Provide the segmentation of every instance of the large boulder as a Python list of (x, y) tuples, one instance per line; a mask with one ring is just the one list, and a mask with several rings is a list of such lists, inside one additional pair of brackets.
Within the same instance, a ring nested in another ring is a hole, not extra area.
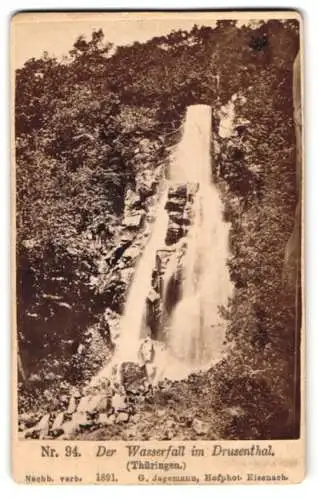
[(158, 329), (160, 323), (161, 309), (161, 298), (159, 294), (151, 287), (146, 300), (146, 321), (151, 331), (152, 338), (156, 338)]

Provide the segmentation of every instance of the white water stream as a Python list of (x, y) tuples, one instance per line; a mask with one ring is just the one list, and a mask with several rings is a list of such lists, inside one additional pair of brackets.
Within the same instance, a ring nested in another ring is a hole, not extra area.
[(178, 168), (175, 175), (172, 171), (172, 180), (177, 176), (177, 180), (186, 183), (199, 183), (199, 188), (195, 196), (192, 222), (188, 235), (188, 243), (185, 258), (182, 298), (177, 305), (172, 318), (169, 336), (169, 345), (175, 357), (182, 360), (191, 365), (199, 367), (210, 362), (220, 354), (224, 337), (225, 324), (218, 311), (219, 306), (226, 306), (232, 287), (226, 263), (228, 255), (229, 227), (223, 220), (223, 207), (218, 191), (212, 181), (211, 168), (211, 157), (210, 146), (212, 141), (211, 132), (211, 107), (203, 105), (188, 107), (184, 132), (177, 158)]

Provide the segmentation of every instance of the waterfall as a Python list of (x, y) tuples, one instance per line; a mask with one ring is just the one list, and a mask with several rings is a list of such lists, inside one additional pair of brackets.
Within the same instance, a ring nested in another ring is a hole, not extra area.
[(183, 268), (182, 296), (173, 313), (170, 324), (168, 345), (171, 351), (176, 358), (194, 366), (200, 366), (216, 358), (220, 353), (224, 338), (225, 322), (219, 313), (219, 306), (226, 306), (232, 287), (226, 263), (228, 255), (229, 225), (224, 222), (222, 204), (217, 188), (212, 182), (211, 145), (212, 141), (211, 130), (211, 107), (203, 105), (197, 105), (188, 107), (184, 134), (176, 158), (178, 167), (175, 172), (171, 171), (171, 178), (186, 183), (198, 183), (199, 187), (193, 204), (191, 225), (187, 238), (187, 248), (184, 259)]
[(168, 220), (168, 214), (165, 208), (167, 197), (167, 189), (165, 189), (160, 199), (155, 217), (155, 221), (152, 228), (150, 237), (140, 258), (129, 290), (124, 312), (120, 325), (121, 333), (120, 343), (118, 347), (118, 355), (121, 360), (137, 361), (137, 354), (141, 336), (145, 327), (145, 320), (146, 300), (151, 288), (152, 273), (155, 266), (156, 253), (158, 249), (163, 247), (167, 230)]
[[(158, 252), (168, 250), (169, 257), (161, 279), (159, 290), (161, 303), (159, 323), (165, 334), (153, 339), (157, 350), (156, 361), (159, 377), (182, 378), (192, 371), (209, 366), (221, 356), (226, 324), (219, 312), (219, 306), (226, 306), (232, 290), (226, 262), (228, 255), (229, 225), (223, 221), (223, 208), (219, 193), (212, 179), (211, 145), (212, 141), (212, 109), (206, 105), (194, 105), (187, 108), (183, 129), (182, 137), (171, 160), (169, 171), (169, 179), (164, 181), (166, 186), (160, 198), (150, 236), (140, 257), (129, 289), (123, 316), (120, 325), (121, 334), (111, 363), (101, 371), (100, 376), (109, 376), (112, 364), (127, 361), (137, 362), (141, 338), (152, 337), (146, 316), (148, 298), (153, 285), (153, 278)], [(167, 242), (170, 215), (167, 202), (171, 191), (179, 197), (175, 203), (177, 209), (181, 204), (187, 212), (188, 222), (187, 230), (182, 228), (180, 235), (176, 229), (179, 241)], [(170, 280), (177, 275), (181, 292), (174, 304), (164, 307)]]

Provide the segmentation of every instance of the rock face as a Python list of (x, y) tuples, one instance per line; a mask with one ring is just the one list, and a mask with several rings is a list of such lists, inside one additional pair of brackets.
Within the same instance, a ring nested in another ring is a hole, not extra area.
[(152, 338), (157, 338), (158, 329), (160, 324), (161, 308), (161, 298), (159, 293), (154, 289), (156, 288), (151, 288), (147, 297), (146, 302), (146, 322), (150, 329)]
[(169, 246), (178, 242), (181, 238), (187, 234), (190, 221), (190, 217), (195, 193), (198, 189), (198, 184), (179, 184), (177, 183), (169, 188), (168, 199), (165, 207), (169, 215), (168, 230), (167, 229), (166, 244)]
[(168, 199), (165, 207), (169, 215), (168, 228), (165, 242), (168, 246), (177, 243), (185, 234), (183, 223), (183, 216), (185, 208), (187, 201), (187, 185), (177, 185), (169, 188)]

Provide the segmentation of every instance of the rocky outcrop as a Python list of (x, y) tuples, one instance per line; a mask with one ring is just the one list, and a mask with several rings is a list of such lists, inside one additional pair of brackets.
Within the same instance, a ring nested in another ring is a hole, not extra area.
[(147, 310), (146, 318), (146, 322), (150, 329), (152, 339), (156, 339), (160, 328), (161, 308), (161, 296), (155, 288), (150, 288), (146, 301), (146, 312)]
[(169, 215), (168, 228), (165, 242), (168, 246), (177, 243), (185, 234), (183, 223), (183, 216), (185, 208), (187, 201), (187, 186), (183, 184), (169, 187), (168, 199), (165, 207)]
[(187, 234), (191, 216), (193, 202), (195, 194), (198, 189), (198, 184), (194, 183), (195, 184), (175, 184), (169, 188), (168, 199), (165, 207), (169, 215), (168, 230), (167, 229), (166, 244), (169, 246), (176, 243)]

